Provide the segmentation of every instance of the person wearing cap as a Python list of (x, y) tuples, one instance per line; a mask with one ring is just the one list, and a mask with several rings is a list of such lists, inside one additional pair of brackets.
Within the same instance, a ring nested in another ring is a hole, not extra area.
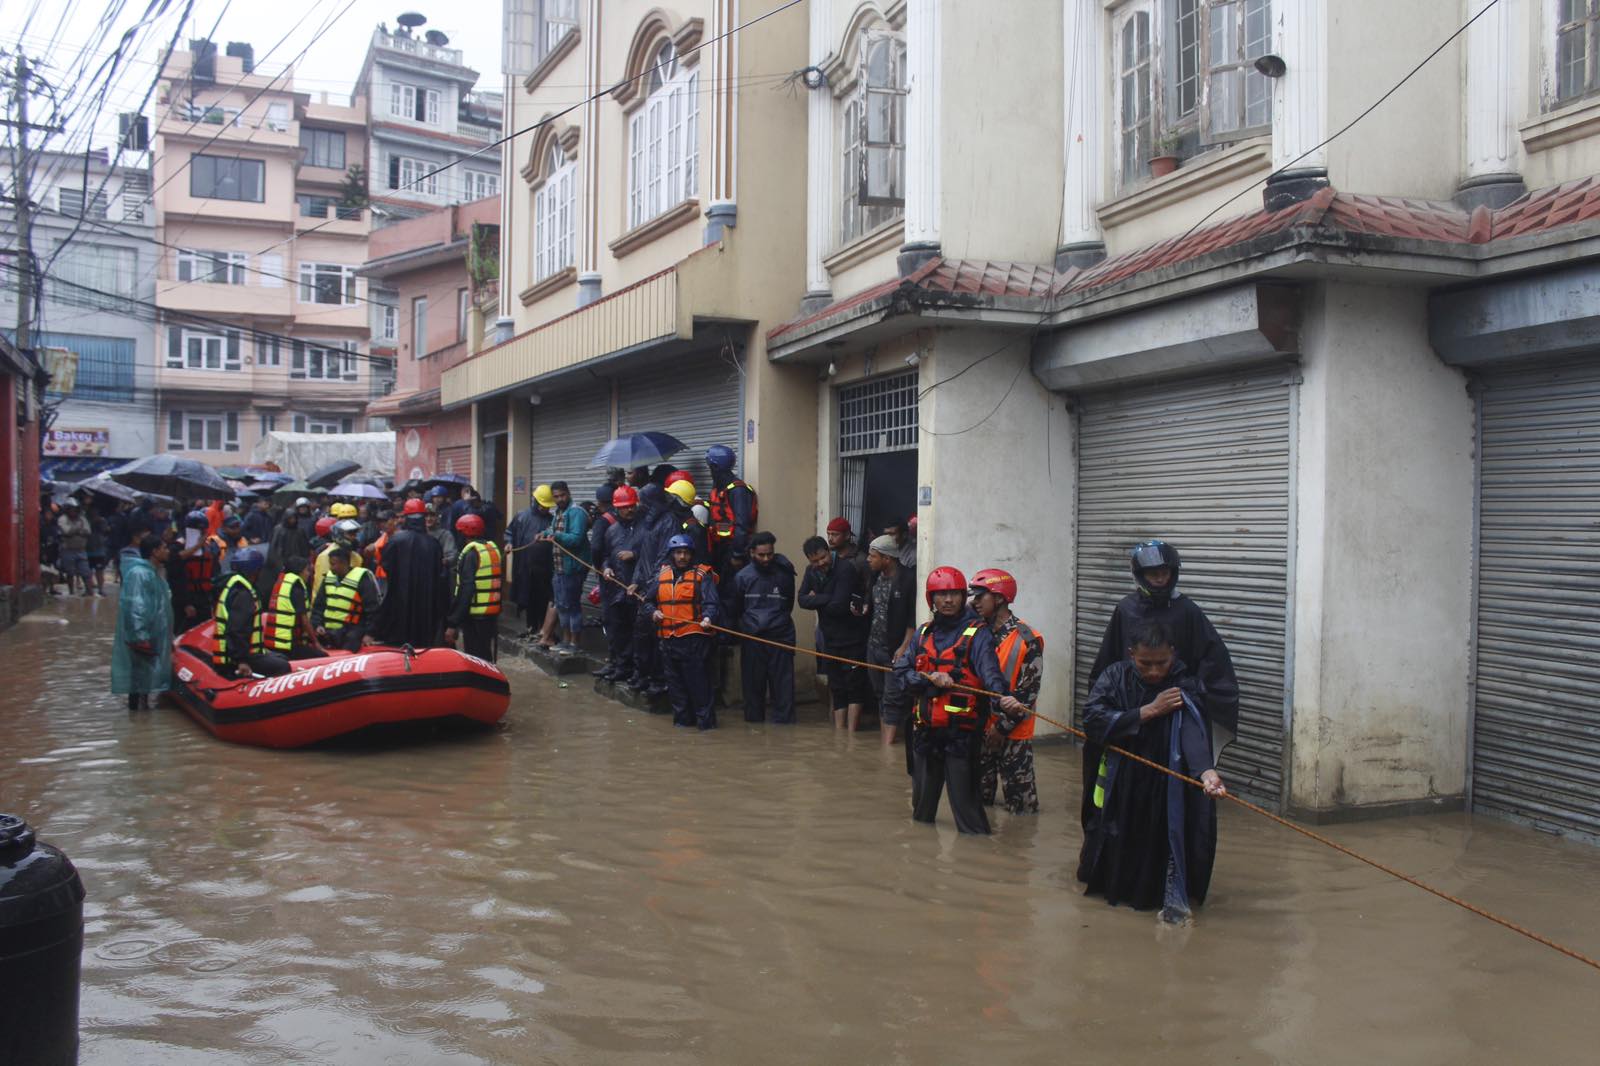
[(756, 532), (748, 541), (749, 562), (728, 582), (724, 600), (731, 623), (741, 632), (770, 642), (739, 640), (745, 721), (763, 722), (770, 699), (773, 724), (793, 724), (795, 720), (794, 650), (797, 635), (793, 616), (796, 594), (796, 571), (792, 563), (776, 550), (776, 537), (769, 531)]
[(82, 513), (80, 502), (74, 498), (69, 498), (63, 505), (63, 512), (55, 521), (60, 536), (58, 563), (57, 568), (65, 582), (68, 596), (74, 593), (75, 579), (81, 581), (83, 596), (87, 597), (93, 594), (91, 586), (92, 579), (87, 554), (87, 546), (92, 532), (91, 523)]
[[(663, 557), (667, 540), (677, 532), (674, 514), (667, 502), (667, 495), (660, 485), (651, 481), (638, 490), (639, 510), (636, 520), (638, 557), (634, 573), (634, 582), (629, 591), (637, 594), (640, 586), (647, 584), (659, 567), (653, 567), (653, 561)], [(638, 692), (659, 696), (666, 693), (667, 685), (662, 665), (656, 626), (653, 621), (654, 603), (640, 599), (636, 610), (632, 653), (633, 675), (620, 679), (620, 683)]]
[(427, 509), (420, 497), (405, 501), (400, 526), (390, 533), (381, 555), (385, 573), (383, 611), (371, 632), (378, 643), (420, 649), (437, 645), (441, 641), (446, 592), (444, 558), (438, 541), (427, 533), (425, 527)]
[(458, 553), (458, 544), (453, 530), (449, 525), (446, 519), (449, 503), (447, 490), (440, 486), (435, 486), (424, 499), (429, 508), (425, 529), (440, 545), (443, 555), (446, 573), (452, 572)]
[(491, 541), (485, 539), (485, 525), (482, 516), (468, 512), (457, 520), (457, 530), (465, 541), (458, 557), (451, 605), (447, 617), (446, 642), (453, 645), (459, 633), (465, 653), (492, 663), (496, 661), (498, 620), (502, 605), (503, 583), (503, 557), (498, 547)]
[(553, 552), (553, 592), (562, 638), (555, 650), (575, 654), (583, 626), (581, 596), (590, 556), (587, 536), (588, 524), (586, 512), (573, 502), (566, 481), (557, 481), (550, 484), (554, 502), (552, 522), (541, 538), (559, 549)]
[(884, 525), (883, 533), (893, 538), (899, 549), (899, 562), (900, 566), (914, 573), (916, 569), (915, 515), (907, 520), (892, 519)]
[(639, 543), (642, 533), (638, 520), (638, 494), (631, 486), (622, 485), (611, 490), (610, 501), (615, 511), (605, 524), (603, 538), (597, 555), (604, 578), (600, 586), (604, 629), (608, 644), (608, 663), (594, 674), (604, 680), (619, 681), (632, 677), (635, 672), (633, 654), (636, 603), (625, 590), (633, 584), (638, 562)]
[(675, 727), (696, 727), (703, 731), (718, 727), (708, 661), (711, 648), (710, 627), (720, 621), (720, 605), (715, 578), (708, 564), (695, 562), (695, 548), (688, 534), (676, 533), (667, 541), (667, 562), (652, 576), (644, 590), (645, 598), (655, 604), (651, 618), (657, 629)]
[(1033, 714), (1042, 682), (1044, 642), (1039, 634), (1014, 614), (1011, 607), (1017, 596), (1017, 582), (1009, 572), (991, 568), (978, 571), (971, 580), (969, 591), (971, 605), (988, 627), (995, 640), (1000, 667), (1011, 693), (999, 702), (987, 728), (981, 764), (980, 797), (985, 807), (994, 806), (999, 781), (1004, 780), (1004, 808), (1012, 814), (1037, 813), (1039, 809), (1032, 742), (1035, 722)]
[(242, 529), (242, 520), (238, 515), (230, 514), (225, 517), (213, 538), (220, 548), (220, 559), (217, 573), (219, 581), (232, 571), (233, 560), (240, 551), (250, 546), (243, 534)]
[(540, 484), (534, 489), (529, 506), (515, 516), (508, 525), (505, 536), (506, 554), (510, 561), (507, 569), (510, 579), (510, 598), (523, 617), (528, 637), (537, 638), (541, 632), (551, 600), (551, 583), (553, 564), (553, 550), (550, 543), (539, 539), (552, 522), (551, 511), (556, 501), (548, 484)]
[(296, 499), (294, 505), (294, 511), (299, 517), (299, 521), (303, 529), (308, 529), (314, 524), (312, 500), (303, 496)]
[[(863, 610), (868, 618), (867, 663), (889, 668), (905, 651), (914, 635), (917, 611), (915, 574), (900, 563), (901, 548), (890, 535), (881, 535), (869, 544), (867, 564), (873, 576), (867, 605)], [(870, 669), (868, 678), (877, 698), (882, 742), (886, 747), (894, 744), (910, 706), (905, 693), (894, 673)]]
[(262, 620), (258, 593), (254, 583), (264, 565), (264, 558), (259, 550), (247, 547), (238, 550), (231, 560), (231, 568), (224, 581), (213, 611), (213, 665), (223, 677), (278, 676), (291, 672), (290, 662), (280, 654), (264, 651)]
[(827, 680), (834, 727), (856, 733), (862, 710), (871, 694), (866, 667), (840, 661), (844, 659), (864, 661), (867, 651), (868, 622), (860, 610), (864, 603), (858, 591), (861, 585), (854, 563), (849, 558), (836, 557), (822, 537), (811, 537), (801, 547), (809, 563), (797, 595), (799, 606), (815, 612), (827, 653), (840, 659), (828, 660)]

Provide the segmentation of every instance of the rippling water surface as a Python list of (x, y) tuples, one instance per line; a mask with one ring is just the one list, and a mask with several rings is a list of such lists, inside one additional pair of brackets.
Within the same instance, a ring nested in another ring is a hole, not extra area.
[[(680, 731), (509, 662), (514, 704), (504, 729), (400, 747), (285, 753), (223, 745), (171, 708), (130, 715), (107, 687), (113, 601), (54, 603), (0, 637), (0, 808), (22, 814), (77, 863), (89, 892), (82, 1011), (85, 1064), (450, 1063), (729, 1063), (1130, 1062), (1165, 1053), (1190, 1062), (1592, 1062), (1599, 974), (1234, 808), (1225, 810), (1213, 896), (1194, 929), (1160, 929), (1152, 918), (1079, 897), (1072, 879), (1078, 778), (1071, 748), (1039, 749), (1044, 816), (998, 819), (994, 838), (960, 839), (944, 814), (934, 829), (911, 824), (900, 750), (884, 755), (873, 736), (840, 738), (818, 722), (784, 730), (729, 721), (714, 735)], [(1445, 815), (1335, 827), (1332, 836), (1593, 954), (1600, 953), (1596, 850), (1487, 820)]]

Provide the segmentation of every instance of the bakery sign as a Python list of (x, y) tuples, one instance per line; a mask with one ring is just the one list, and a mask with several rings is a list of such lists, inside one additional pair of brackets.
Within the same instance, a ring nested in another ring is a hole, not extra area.
[(109, 449), (109, 430), (105, 428), (53, 428), (46, 431), (42, 454), (49, 457), (98, 457), (106, 455)]

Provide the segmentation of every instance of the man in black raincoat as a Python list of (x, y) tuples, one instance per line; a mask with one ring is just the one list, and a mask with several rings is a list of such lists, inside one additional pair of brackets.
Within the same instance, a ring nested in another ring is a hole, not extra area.
[[(659, 561), (666, 553), (666, 541), (677, 529), (677, 520), (660, 485), (653, 481), (638, 490), (639, 510), (636, 522), (638, 542), (634, 584), (635, 591), (641, 581), (659, 572)], [(631, 677), (618, 679), (622, 683), (636, 690), (658, 695), (666, 692), (657, 638), (657, 628), (652, 619), (654, 604), (640, 602), (636, 609)]]
[(1111, 905), (1126, 903), (1141, 911), (1161, 907), (1163, 920), (1180, 923), (1189, 916), (1191, 902), (1204, 902), (1217, 848), (1215, 797), (1226, 793), (1212, 760), (1211, 735), (1203, 687), (1174, 653), (1171, 633), (1161, 622), (1147, 623), (1131, 637), (1126, 657), (1108, 667), (1093, 685), (1084, 709), (1083, 725), (1092, 742), (1103, 748), (1110, 745), (1202, 782), (1204, 791), (1108, 749), (1091, 789), (1092, 816), (1081, 851), (1077, 875), (1089, 894), (1102, 895)]
[(523, 615), (529, 637), (537, 636), (543, 625), (552, 594), (553, 549), (549, 541), (537, 539), (550, 527), (552, 518), (550, 509), (555, 503), (548, 485), (538, 485), (529, 506), (515, 516), (507, 528), (505, 541), (511, 582), (511, 601)]
[[(1160, 622), (1171, 636), (1178, 660), (1183, 662), (1204, 690), (1214, 753), (1220, 753), (1238, 731), (1238, 684), (1227, 647), (1199, 604), (1177, 592), (1182, 561), (1176, 548), (1157, 539), (1136, 545), (1130, 553), (1130, 566), (1137, 588), (1118, 603), (1107, 626), (1097, 657), (1089, 672), (1090, 689), (1110, 666), (1124, 660), (1133, 635), (1152, 622)], [(1094, 813), (1092, 790), (1104, 749), (1091, 739), (1083, 749), (1083, 794), (1081, 804), (1081, 822), (1087, 833)]]
[(372, 631), (373, 638), (380, 643), (421, 648), (440, 646), (446, 605), (445, 574), (443, 552), (437, 540), (427, 533), (425, 526), (426, 507), (420, 499), (405, 501), (403, 526), (390, 535), (382, 556), (387, 582), (382, 613)]

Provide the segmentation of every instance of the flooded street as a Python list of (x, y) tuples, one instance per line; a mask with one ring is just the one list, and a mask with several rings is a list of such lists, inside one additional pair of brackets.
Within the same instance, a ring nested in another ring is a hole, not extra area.
[[(19, 813), (77, 863), (88, 891), (81, 1026), (84, 1064), (445, 1063), (724, 1063), (1131, 1062), (1166, 1053), (1188, 1062), (1591, 1063), (1600, 974), (1240, 810), (1224, 807), (1213, 894), (1194, 929), (1159, 929), (1154, 917), (1080, 898), (1072, 874), (1078, 844), (1076, 751), (1062, 744), (1038, 749), (1044, 816), (997, 819), (992, 839), (957, 838), (946, 809), (934, 829), (911, 823), (901, 751), (881, 752), (875, 734), (838, 738), (809, 706), (800, 728), (748, 727), (733, 714), (715, 734), (681, 731), (510, 661), (513, 704), (504, 729), (386, 750), (275, 752), (221, 744), (172, 707), (129, 715), (105, 676), (116, 601), (52, 603), (0, 637), (0, 809)], [(1600, 851), (1490, 820), (1455, 815), (1333, 826), (1332, 837), (1587, 953), (1600, 953)]]

